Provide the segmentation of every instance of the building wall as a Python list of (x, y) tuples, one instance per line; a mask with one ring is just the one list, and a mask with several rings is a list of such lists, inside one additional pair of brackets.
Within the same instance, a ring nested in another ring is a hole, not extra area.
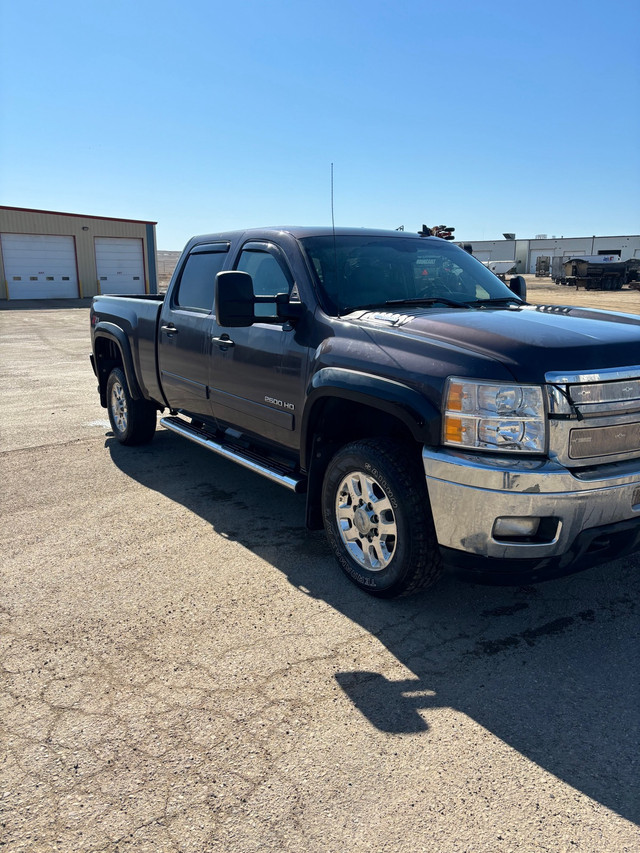
[(620, 251), (621, 261), (640, 256), (640, 235), (630, 235), (626, 236), (611, 236), (567, 238), (552, 238), (521, 240), (468, 241), (472, 246), (473, 254), (481, 260), (516, 260), (518, 273), (525, 274), (535, 271), (535, 258), (541, 255), (567, 257), (573, 255), (590, 255), (605, 252)]
[[(76, 251), (79, 297), (89, 297), (100, 293), (96, 266), (95, 237), (136, 238), (142, 240), (145, 282), (145, 293), (157, 293), (157, 278), (155, 222), (149, 222), (97, 217), (47, 211), (31, 210), (0, 206), (0, 233), (69, 236), (74, 238)], [(10, 285), (7, 281), (0, 244), (0, 299), (10, 299)]]
[(499, 241), (475, 241), (471, 243), (474, 255), (483, 261), (489, 260), (498, 261), (516, 260), (516, 241), (506, 240)]

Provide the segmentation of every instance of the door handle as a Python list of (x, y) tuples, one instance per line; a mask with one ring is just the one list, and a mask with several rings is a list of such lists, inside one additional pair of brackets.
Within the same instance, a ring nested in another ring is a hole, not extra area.
[(212, 343), (219, 345), (221, 347), (231, 347), (235, 345), (235, 342), (229, 338), (225, 333), (221, 336), (215, 336), (211, 338)]
[(179, 330), (174, 326), (174, 325), (171, 324), (167, 325), (163, 325), (160, 327), (162, 331), (167, 333), (168, 334), (177, 334)]

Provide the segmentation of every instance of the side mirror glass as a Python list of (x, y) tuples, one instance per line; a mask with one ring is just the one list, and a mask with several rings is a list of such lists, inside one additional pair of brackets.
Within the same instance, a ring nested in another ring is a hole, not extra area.
[(274, 295), (260, 296), (254, 296), (254, 300), (255, 322), (278, 323), (285, 321), (291, 323), (303, 316), (306, 310), (305, 306), (299, 302), (290, 302), (290, 295), (287, 293), (279, 293)]
[(215, 313), (218, 324), (223, 327), (244, 327), (251, 326), (254, 321), (254, 305), (253, 282), (250, 274), (240, 271), (223, 271), (216, 274), (215, 287)]
[(300, 302), (290, 302), (290, 294), (278, 294), (276, 297), (276, 307), (277, 317), (286, 321), (294, 321), (303, 316), (306, 311), (306, 307)]
[(526, 301), (526, 281), (522, 275), (518, 275), (511, 278), (508, 286), (513, 293), (524, 301)]

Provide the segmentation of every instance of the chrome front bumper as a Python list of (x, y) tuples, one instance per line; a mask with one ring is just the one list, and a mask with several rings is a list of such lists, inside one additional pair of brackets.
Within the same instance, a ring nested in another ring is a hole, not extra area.
[[(640, 533), (640, 459), (597, 466), (574, 474), (558, 463), (548, 460), (514, 459), (424, 447), (422, 454), (424, 469), (438, 542), (442, 548), (498, 562), (518, 560), (545, 561), (571, 552), (580, 536), (587, 530), (609, 527), (618, 523), (635, 531), (635, 520)], [(544, 519), (537, 534), (529, 537), (494, 535), (496, 519), (531, 518)]]

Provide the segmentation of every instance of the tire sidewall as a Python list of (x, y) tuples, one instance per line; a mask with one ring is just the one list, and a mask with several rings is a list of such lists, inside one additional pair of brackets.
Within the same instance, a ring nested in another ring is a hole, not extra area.
[[(115, 436), (121, 443), (125, 443), (129, 439), (132, 423), (132, 402), (124, 373), (118, 368), (114, 368), (109, 375), (107, 386), (107, 407), (109, 420)], [(112, 410), (112, 390), (116, 382), (122, 387), (126, 401), (127, 411), (127, 426), (125, 430), (118, 429)]]
[[(324, 526), (329, 543), (342, 569), (355, 584), (371, 594), (385, 595), (402, 584), (410, 569), (413, 556), (412, 551), (413, 534), (411, 521), (402, 501), (402, 487), (393, 469), (382, 461), (374, 462), (369, 458), (369, 454), (354, 447), (339, 452), (330, 465), (324, 481), (322, 499)], [(393, 508), (398, 535), (395, 551), (389, 565), (378, 571), (370, 571), (361, 566), (349, 553), (342, 539), (337, 521), (335, 509), (338, 488), (349, 473), (361, 471), (372, 476), (384, 491)]]

